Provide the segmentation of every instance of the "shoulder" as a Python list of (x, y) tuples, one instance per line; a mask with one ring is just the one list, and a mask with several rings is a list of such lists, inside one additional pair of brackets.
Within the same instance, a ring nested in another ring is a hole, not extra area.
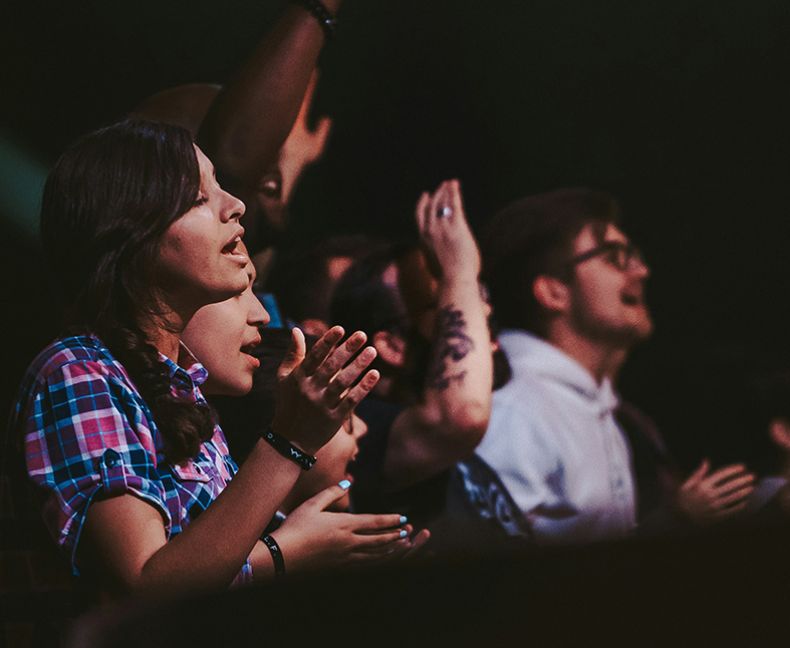
[(512, 462), (517, 464), (555, 455), (556, 409), (562, 405), (556, 402), (556, 396), (538, 376), (526, 373), (521, 373), (493, 394), (491, 415), (488, 428), (476, 451), (490, 463)]
[(100, 339), (93, 334), (66, 336), (55, 340), (39, 353), (29, 366), (19, 388), (14, 415), (17, 420), (41, 399), (55, 399), (57, 405), (63, 400), (59, 395), (68, 394), (68, 402), (78, 398), (82, 402), (90, 399), (83, 398), (99, 392), (116, 391), (116, 386), (123, 386), (124, 391), (134, 391), (127, 374)]
[(563, 405), (558, 400), (557, 390), (552, 388), (541, 376), (529, 371), (521, 371), (513, 376), (507, 384), (494, 392), (492, 400), (492, 417), (509, 423), (518, 422), (539, 425), (541, 421), (550, 420), (552, 412)]
[(121, 365), (116, 361), (109, 350), (97, 336), (88, 333), (80, 335), (73, 335), (56, 339), (41, 351), (32, 362), (26, 373), (26, 377), (33, 379), (46, 380), (52, 375), (71, 365), (89, 365), (98, 373), (122, 373)]

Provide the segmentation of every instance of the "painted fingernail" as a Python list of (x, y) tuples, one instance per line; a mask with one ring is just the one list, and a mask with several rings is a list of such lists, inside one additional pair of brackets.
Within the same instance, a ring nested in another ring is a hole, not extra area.
[(408, 534), (406, 530), (401, 530), (399, 534), (399, 537), (402, 538), (406, 538)]
[(349, 480), (345, 479), (341, 481), (340, 481), (338, 485), (344, 490), (346, 490), (351, 487), (351, 483)]
[(401, 515), (399, 519), (399, 524), (401, 525), (406, 524), (406, 523), (408, 520), (409, 519), (405, 516)]

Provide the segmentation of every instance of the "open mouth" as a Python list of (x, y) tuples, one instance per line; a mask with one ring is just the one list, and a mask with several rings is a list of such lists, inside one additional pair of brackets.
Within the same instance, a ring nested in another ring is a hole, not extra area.
[(242, 242), (242, 238), (244, 234), (244, 227), (239, 227), (235, 236), (228, 241), (221, 249), (222, 254), (229, 255), (237, 255), (246, 256)]
[(240, 347), (241, 352), (247, 355), (254, 355), (255, 350), (261, 342), (261, 338), (259, 335), (256, 339), (251, 342)]
[(641, 295), (626, 293), (622, 293), (621, 296), (621, 301), (624, 305), (629, 306), (638, 306), (642, 305), (643, 301)]
[(241, 252), (240, 245), (241, 241), (241, 237), (236, 237), (222, 248), (222, 254), (240, 254)]

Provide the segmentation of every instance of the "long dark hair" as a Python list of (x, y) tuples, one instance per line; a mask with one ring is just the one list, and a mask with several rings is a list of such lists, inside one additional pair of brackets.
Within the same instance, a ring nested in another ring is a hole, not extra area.
[(143, 332), (142, 323), (157, 315), (155, 295), (157, 259), (160, 240), (169, 226), (192, 207), (200, 187), (199, 168), (190, 133), (180, 127), (139, 120), (126, 120), (85, 136), (63, 153), (48, 177), (44, 190), (41, 214), (41, 235), (49, 271), (64, 310), (67, 325), (86, 328), (99, 336), (125, 368), (150, 409), (164, 439), (165, 458), (172, 463), (180, 463), (197, 454), (201, 442), (212, 437), (214, 424), (209, 408), (182, 401), (171, 394), (169, 373)]

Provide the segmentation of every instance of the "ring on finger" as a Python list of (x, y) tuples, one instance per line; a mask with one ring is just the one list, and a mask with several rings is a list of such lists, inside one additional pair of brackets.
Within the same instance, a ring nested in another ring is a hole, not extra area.
[(450, 218), (453, 214), (453, 209), (449, 206), (445, 205), (439, 207), (436, 212), (436, 216), (439, 218)]

